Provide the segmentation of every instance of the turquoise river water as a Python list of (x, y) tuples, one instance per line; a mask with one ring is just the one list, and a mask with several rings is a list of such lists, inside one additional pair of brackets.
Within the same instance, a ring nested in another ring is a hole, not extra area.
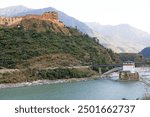
[(144, 84), (139, 81), (126, 82), (114, 80), (112, 79), (98, 79), (100, 80), (95, 80), (83, 81), (68, 83), (53, 84), (49, 84), (34, 86), (24, 87), (14, 88), (0, 89), (0, 99), (3, 100), (49, 100), (88, 100), (104, 100), (110, 99), (112, 100), (119, 99), (119, 100), (124, 98), (129, 99), (134, 99), (141, 98), (145, 95), (146, 89)]

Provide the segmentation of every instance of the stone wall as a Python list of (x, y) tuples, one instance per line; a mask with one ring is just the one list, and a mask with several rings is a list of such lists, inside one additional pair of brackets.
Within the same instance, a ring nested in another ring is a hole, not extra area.
[(129, 71), (120, 71), (119, 75), (119, 79), (122, 80), (139, 80), (139, 73), (138, 72), (132, 73)]
[(60, 27), (64, 27), (64, 26), (63, 22), (59, 21), (58, 14), (57, 12), (46, 12), (40, 16), (39, 19), (43, 20), (47, 20), (53, 22), (55, 24), (59, 25)]
[(23, 18), (21, 17), (0, 17), (0, 25), (4, 25), (9, 26), (20, 22)]
[(28, 15), (20, 17), (0, 17), (0, 25), (9, 26), (13, 25), (18, 24), (24, 19), (28, 19), (35, 18), (36, 19), (49, 21), (54, 23), (55, 24), (56, 24), (61, 27), (65, 27), (64, 26), (63, 22), (60, 22), (58, 17), (58, 13), (56, 12), (46, 12), (41, 15), (31, 15), (33, 14), (29, 15)]

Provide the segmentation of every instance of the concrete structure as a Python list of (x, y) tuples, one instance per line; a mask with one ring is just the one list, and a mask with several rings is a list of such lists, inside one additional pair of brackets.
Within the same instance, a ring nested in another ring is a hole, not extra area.
[(128, 62), (124, 62), (122, 67), (122, 71), (119, 72), (119, 79), (122, 80), (139, 80), (139, 73), (137, 72), (135, 72), (135, 63), (131, 61), (126, 61)]
[(135, 71), (135, 63), (131, 61), (126, 61), (128, 62), (124, 62), (123, 65), (123, 71), (130, 71), (132, 73), (136, 72)]
[(138, 72), (132, 73), (129, 71), (120, 71), (119, 74), (119, 79), (122, 80), (128, 80), (126, 81), (130, 80), (134, 81), (135, 80), (139, 80), (139, 73)]
[(19, 24), (22, 20), (27, 19), (33, 19), (31, 18), (42, 20), (49, 21), (55, 24), (56, 24), (61, 27), (65, 27), (64, 26), (63, 22), (59, 21), (58, 14), (59, 13), (52, 11), (54, 12), (46, 12), (41, 15), (32, 15), (32, 14), (24, 16), (18, 17), (0, 17), (0, 25), (3, 26), (11, 26)]

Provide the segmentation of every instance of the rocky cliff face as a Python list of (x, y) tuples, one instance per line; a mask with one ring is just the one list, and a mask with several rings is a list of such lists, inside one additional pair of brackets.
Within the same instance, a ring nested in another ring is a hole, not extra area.
[(43, 20), (32, 18), (28, 19), (23, 19), (18, 25), (19, 27), (24, 29), (25, 30), (36, 30), (37, 32), (41, 32), (52, 31), (56, 33), (62, 33), (66, 35), (71, 35), (71, 34), (68, 29), (69, 28), (67, 28), (63, 26), (61, 26), (57, 24), (46, 20)]

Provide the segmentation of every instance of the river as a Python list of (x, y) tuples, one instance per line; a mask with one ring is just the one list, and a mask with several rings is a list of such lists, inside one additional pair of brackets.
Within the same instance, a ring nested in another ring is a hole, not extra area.
[[(111, 78), (107, 78), (96, 80), (92, 80), (75, 82), (69, 83), (49, 84), (34, 86), (23, 87), (13, 88), (0, 89), (0, 99), (3, 100), (50, 100), (107, 100), (107, 99), (111, 100), (115, 100), (119, 99), (119, 100), (124, 98), (132, 100), (139, 98), (141, 98), (145, 95), (148, 88), (145, 84), (140, 81), (120, 81), (115, 79), (117, 79), (115, 75)], [(146, 78), (150, 78), (150, 74), (148, 74), (144, 75), (144, 73), (140, 75), (142, 75)]]

